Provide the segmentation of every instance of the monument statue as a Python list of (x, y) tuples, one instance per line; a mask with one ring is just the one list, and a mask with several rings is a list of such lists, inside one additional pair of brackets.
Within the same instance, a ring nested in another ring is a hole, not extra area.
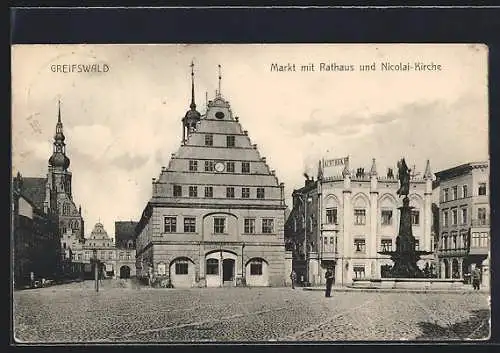
[(415, 239), (412, 233), (412, 227), (411, 212), (412, 208), (409, 204), (409, 200), (408, 196), (410, 188), (410, 169), (408, 168), (404, 158), (397, 162), (398, 170), (398, 175), (400, 186), (396, 193), (400, 196), (404, 196), (403, 201), (403, 205), (399, 207), (400, 213), (400, 222), (398, 234), (396, 241), (396, 251), (381, 251), (380, 254), (386, 255), (390, 255), (394, 265), (390, 271), (390, 276), (396, 278), (412, 278), (423, 277), (423, 272), (418, 268), (417, 263), (421, 255), (429, 254), (431, 252), (425, 251), (419, 251), (415, 249)]
[(396, 193), (400, 196), (406, 196), (409, 194), (410, 174), (410, 170), (407, 165), (404, 158), (403, 158), (397, 163), (398, 169), (398, 176), (400, 183), (400, 187)]

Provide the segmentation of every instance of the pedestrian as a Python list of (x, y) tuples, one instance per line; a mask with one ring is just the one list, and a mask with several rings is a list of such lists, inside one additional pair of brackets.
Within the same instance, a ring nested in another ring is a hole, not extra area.
[(333, 283), (334, 278), (334, 274), (331, 268), (328, 268), (325, 274), (326, 282), (326, 288), (325, 297), (331, 297), (331, 290)]
[(481, 273), (479, 268), (477, 266), (472, 272), (472, 279), (473, 289), (476, 290), (480, 290), (480, 279)]
[(297, 275), (295, 271), (293, 269), (290, 275), (292, 289), (295, 289), (295, 283), (297, 279)]
[(304, 276), (305, 275), (301, 274), (300, 279), (301, 286), (304, 287), (305, 285), (305, 281)]
[(34, 275), (34, 272), (30, 272), (30, 287), (34, 287), (34, 277), (35, 279)]

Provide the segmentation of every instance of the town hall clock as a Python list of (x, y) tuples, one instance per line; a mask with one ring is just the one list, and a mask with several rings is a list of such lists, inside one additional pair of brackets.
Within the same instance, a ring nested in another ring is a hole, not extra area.
[(218, 172), (223, 172), (225, 168), (224, 164), (221, 162), (219, 162), (215, 164), (215, 171)]

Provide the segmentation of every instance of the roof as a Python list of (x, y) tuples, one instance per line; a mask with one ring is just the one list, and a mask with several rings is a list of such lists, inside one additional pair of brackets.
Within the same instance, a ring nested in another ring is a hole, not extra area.
[(450, 168), (434, 173), (439, 180), (444, 180), (452, 178), (466, 173), (475, 168), (481, 168), (488, 167), (489, 164), (488, 161), (481, 161), (477, 162), (471, 162), (463, 164)]
[(21, 194), (26, 198), (32, 202), (36, 207), (42, 210), (44, 209), (45, 195), (47, 179), (46, 178), (26, 177), (22, 177), (22, 181)]

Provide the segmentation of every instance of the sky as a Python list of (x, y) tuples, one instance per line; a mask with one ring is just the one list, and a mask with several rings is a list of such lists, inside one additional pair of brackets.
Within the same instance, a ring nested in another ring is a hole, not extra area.
[[(349, 156), (351, 168), (363, 167), (368, 171), (374, 157), (380, 174), (389, 167), (396, 168), (397, 160), (404, 156), (409, 166), (423, 174), (427, 158), (434, 172), (467, 162), (488, 159), (487, 47), (480, 45), (377, 44), (365, 45), (296, 44), (282, 45), (240, 44), (236, 45), (17, 45), (12, 48), (12, 175), (19, 171), (24, 176), (45, 177), (53, 142), (59, 99), (66, 140), (66, 152), (71, 161), (70, 170), (73, 175), (73, 200), (81, 206), (88, 236), (96, 222), (101, 221), (109, 235), (114, 236), (114, 222), (118, 220), (138, 220), (152, 193), (152, 178), (156, 178), (180, 145), (182, 136), (181, 119), (189, 108), (191, 91), (191, 61), (195, 66), (195, 93), (198, 110), (204, 113), (207, 99), (213, 99), (218, 85), (218, 64), (222, 67), (221, 91), (242, 125), (285, 187), (288, 205), (293, 189), (303, 186), (305, 173), (316, 177), (318, 160)], [(382, 63), (395, 64), (420, 62), (442, 66), (440, 71), (381, 71)], [(54, 72), (55, 65), (92, 64), (107, 65), (108, 72)], [(354, 65), (355, 71), (319, 71), (319, 64)], [(297, 71), (272, 71), (272, 63), (285, 66), (295, 64)], [(376, 71), (361, 71), (358, 66), (374, 64)], [(315, 71), (301, 71), (301, 65), (315, 64)]]

